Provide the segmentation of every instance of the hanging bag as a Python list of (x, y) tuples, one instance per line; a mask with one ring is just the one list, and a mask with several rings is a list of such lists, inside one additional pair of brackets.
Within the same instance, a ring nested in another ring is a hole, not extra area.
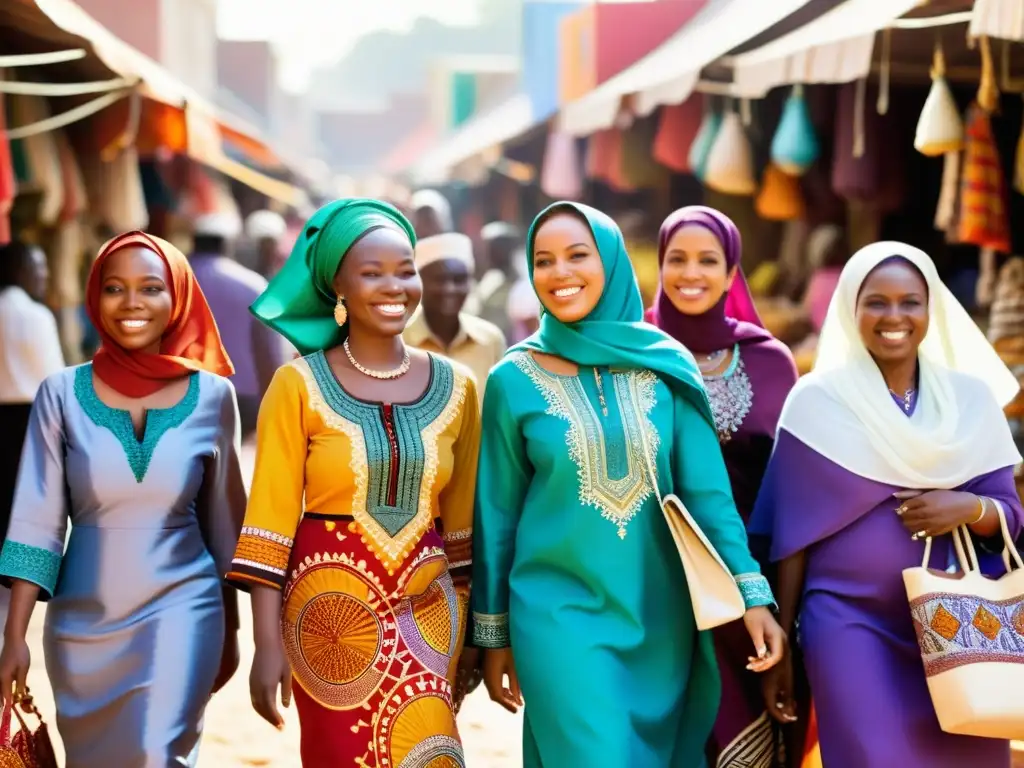
[(996, 508), (1004, 541), (1003, 559), (1008, 573), (996, 581), (981, 574), (970, 531), (963, 525), (951, 533), (962, 576), (929, 569), (931, 539), (926, 540), (922, 565), (902, 571), (931, 699), (942, 731), (953, 734), (1002, 739), (1024, 739), (1024, 663), (1024, 564), (1011, 538), (1003, 509), (997, 501), (982, 500)]
[(705, 631), (742, 618), (746, 610), (745, 602), (733, 575), (679, 498), (672, 493), (663, 497), (659, 489), (654, 463), (646, 432), (641, 430), (642, 446), (651, 483), (680, 556), (690, 595), (697, 629)]

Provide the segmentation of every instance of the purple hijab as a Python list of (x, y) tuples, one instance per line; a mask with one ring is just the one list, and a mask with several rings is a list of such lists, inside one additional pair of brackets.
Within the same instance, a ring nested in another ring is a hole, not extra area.
[(687, 206), (677, 210), (666, 219), (659, 232), (659, 268), (663, 262), (671, 239), (684, 226), (701, 226), (715, 235), (722, 247), (728, 271), (736, 267), (738, 271), (731, 288), (714, 307), (700, 316), (686, 315), (676, 309), (660, 284), (652, 307), (647, 311), (646, 319), (673, 337), (693, 352), (706, 354), (740, 344), (772, 340), (771, 334), (764, 328), (756, 309), (740, 265), (742, 246), (739, 230), (731, 219), (717, 210), (704, 206)]
[[(722, 246), (728, 269), (737, 268), (738, 272), (731, 288), (713, 308), (698, 316), (682, 314), (673, 304), (660, 285), (653, 306), (645, 314), (645, 319), (667, 333), (696, 354), (705, 354), (743, 344), (742, 358), (755, 395), (753, 407), (740, 428), (741, 433), (774, 437), (785, 398), (796, 382), (798, 374), (791, 352), (763, 327), (740, 266), (742, 247), (740, 233), (731, 219), (717, 210), (703, 206), (687, 206), (671, 214), (662, 225), (659, 235), (659, 265), (663, 262), (671, 239), (681, 227), (692, 225), (704, 227), (717, 237)], [(761, 483), (758, 477), (754, 488)]]

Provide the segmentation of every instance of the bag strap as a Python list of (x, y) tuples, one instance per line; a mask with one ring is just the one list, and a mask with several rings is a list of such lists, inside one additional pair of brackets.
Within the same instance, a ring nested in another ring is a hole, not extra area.
[(651, 482), (653, 490), (661, 507), (664, 503), (663, 498), (659, 488), (656, 471), (650, 451), (647, 429), (642, 425), (640, 430), (642, 447), (649, 478)]

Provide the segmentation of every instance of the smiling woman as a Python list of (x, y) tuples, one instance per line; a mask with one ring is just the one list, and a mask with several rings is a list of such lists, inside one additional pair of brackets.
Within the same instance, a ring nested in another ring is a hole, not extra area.
[(278, 370), (260, 409), (255, 473), (245, 523), (229, 577), (252, 593), (257, 648), (249, 683), (253, 707), (267, 722), (283, 728), (276, 697), (287, 707), (294, 693), (300, 720), (302, 765), (311, 768), (357, 765), (465, 765), (454, 715), (458, 694), (455, 686), (466, 624), (474, 489), (480, 427), (473, 376), (456, 363), (406, 348), (401, 335), (420, 300), (422, 288), (413, 259), (414, 234), (410, 223), (396, 208), (376, 200), (352, 199), (328, 203), (308, 221), (286, 264), (251, 309), (260, 320), (284, 334), (306, 356)]
[[(33, 407), (7, 540), (0, 556), (0, 578), (14, 586), (0, 662), (0, 687), (6, 700), (23, 690), (30, 661), (24, 637), (35, 601), (53, 599), (46, 614), (46, 665), (55, 696), (58, 726), (70, 765), (93, 768), (117, 765), (195, 765), (206, 702), (231, 677), (238, 664), (236, 594), (221, 582), (240, 530), (246, 498), (240, 469), (237, 406), (232, 385), (223, 377), (233, 372), (210, 312), (186, 259), (169, 242), (135, 231), (107, 242), (93, 264), (86, 290), (86, 306), (103, 342), (93, 362), (54, 374), (43, 383)], [(69, 519), (73, 527), (64, 550)]]

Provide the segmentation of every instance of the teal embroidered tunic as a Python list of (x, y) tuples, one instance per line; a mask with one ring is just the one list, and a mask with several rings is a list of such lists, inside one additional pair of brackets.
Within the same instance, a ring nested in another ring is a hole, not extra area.
[(524, 759), (526, 766), (628, 766), (632, 768), (696, 768), (704, 764), (704, 748), (718, 709), (719, 678), (710, 634), (697, 632), (682, 566), (646, 470), (641, 430), (654, 449), (660, 491), (679, 495), (735, 576), (749, 607), (773, 604), (772, 594), (749, 552), (743, 524), (735, 508), (717, 437), (707, 420), (650, 372), (581, 368), (577, 377), (548, 373), (525, 351), (510, 354), (492, 370), (486, 389), (474, 528), (473, 620), (475, 644), (486, 647), (512, 647), (525, 702)]
[(87, 364), (52, 375), (41, 386), (32, 409), (6, 541), (0, 554), (0, 577), (6, 583), (18, 578), (39, 585), (41, 599), (49, 600), (44, 637), (46, 667), (55, 696), (57, 723), (70, 765), (86, 768), (138, 765), (194, 765), (204, 712), (218, 669), (224, 634), (222, 575), (227, 572), (244, 515), (245, 491), (239, 461), (239, 429), (234, 391), (228, 380), (206, 373), (192, 374), (185, 396), (173, 408), (149, 410), (142, 439), (136, 437), (129, 413), (106, 406), (95, 393), (91, 365)]

